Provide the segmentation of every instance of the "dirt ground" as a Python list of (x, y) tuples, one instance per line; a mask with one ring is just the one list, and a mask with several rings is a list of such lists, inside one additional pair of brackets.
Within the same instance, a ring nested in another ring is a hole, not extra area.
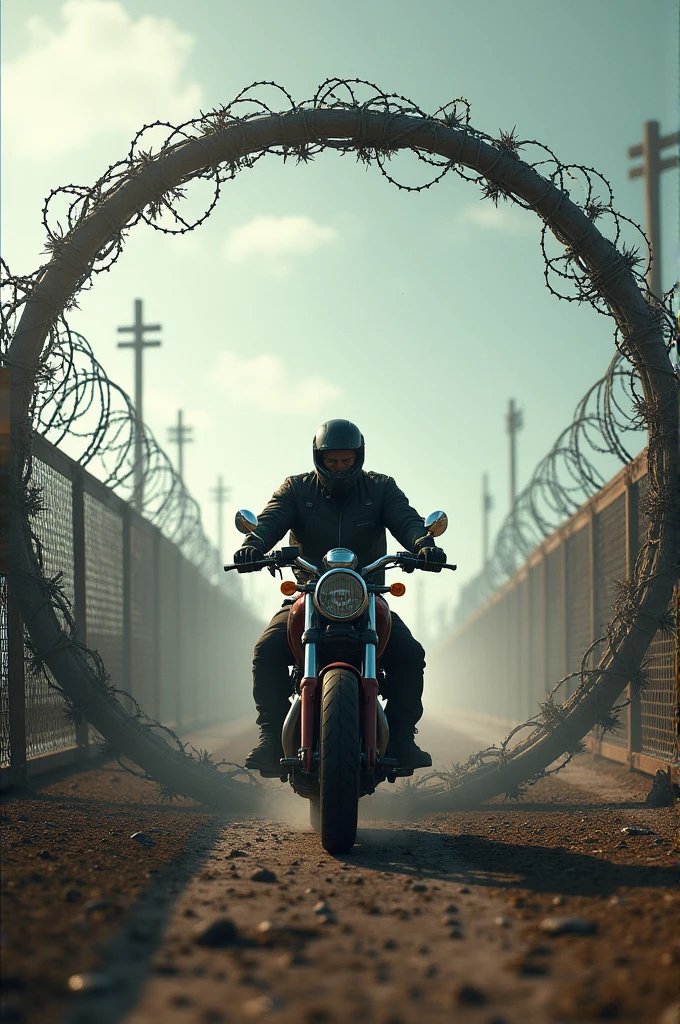
[[(266, 1020), (276, 1024), (373, 1021), (377, 1024), (454, 1021), (502, 1024), (603, 1020), (666, 1024), (680, 1023), (680, 816), (677, 808), (651, 809), (642, 803), (652, 780), (585, 756), (559, 776), (541, 781), (522, 803), (499, 802), (479, 810), (403, 821), (393, 815), (399, 801), (365, 799), (357, 847), (345, 857), (327, 856), (308, 826), (304, 802), (274, 782), (267, 815), (236, 822), (215, 819), (193, 805), (162, 805), (154, 788), (111, 764), (50, 781), (2, 800), (3, 1021), (146, 1024), (153, 1021), (206, 1024)], [(422, 736), (438, 755), (456, 757), (475, 744), (440, 725)], [(222, 737), (222, 756), (242, 757), (251, 735), (237, 731)], [(565, 917), (586, 934), (550, 934), (546, 920)], [(651, 829), (653, 834), (634, 835), (620, 831), (631, 825)]]

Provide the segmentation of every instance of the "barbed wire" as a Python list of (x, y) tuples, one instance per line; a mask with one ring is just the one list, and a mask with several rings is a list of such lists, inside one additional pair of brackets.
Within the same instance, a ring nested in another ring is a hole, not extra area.
[[(497, 586), (499, 579), (517, 566), (517, 559), (604, 482), (593, 456), (605, 453), (624, 461), (630, 458), (622, 437), (637, 426), (649, 427), (649, 464), (660, 467), (667, 440), (661, 423), (665, 414), (652, 400), (640, 398), (634, 386), (649, 371), (644, 354), (645, 335), (662, 336), (669, 348), (676, 333), (670, 295), (658, 298), (649, 291), (644, 280), (652, 258), (642, 229), (614, 209), (611, 185), (600, 173), (584, 165), (562, 163), (551, 149), (536, 140), (518, 138), (515, 127), (492, 136), (471, 126), (469, 103), (460, 97), (429, 115), (409, 99), (358, 79), (331, 78), (323, 82), (311, 99), (297, 104), (286, 90), (270, 80), (253, 83), (227, 104), (176, 126), (160, 121), (144, 126), (135, 136), (125, 159), (110, 166), (92, 186), (68, 185), (51, 191), (42, 210), (48, 255), (69, 274), (69, 295), (49, 313), (32, 408), (33, 424), (42, 424), (56, 437), (78, 434), (84, 460), (100, 459), (111, 485), (130, 490), (133, 471), (130, 402), (107, 379), (85, 341), (69, 329), (64, 315), (75, 307), (79, 291), (91, 287), (97, 274), (110, 270), (120, 255), (128, 232), (141, 221), (164, 234), (183, 234), (196, 228), (209, 217), (228, 183), (267, 154), (305, 164), (327, 150), (377, 168), (386, 180), (401, 191), (422, 192), (452, 174), (477, 185), (485, 201), (510, 203), (541, 214), (545, 283), (551, 293), (564, 301), (584, 303), (615, 320), (614, 340), (618, 353), (607, 373), (582, 400), (573, 422), (539, 466), (499, 537), (486, 586)], [(144, 439), (150, 507), (169, 524), (181, 523), (186, 509), (156, 443), (146, 433)], [(0, 316), (0, 360), (10, 365), (10, 344), (27, 302), (38, 286), (47, 264), (25, 277), (12, 276), (3, 263), (3, 298)], [(672, 496), (661, 470), (650, 473), (648, 504), (651, 527), (659, 532)], [(595, 220), (600, 237), (613, 243), (610, 253), (594, 270), (581, 255), (582, 243), (591, 236)], [(511, 185), (513, 161), (536, 174), (540, 189), (532, 202), (519, 197)], [(633, 279), (647, 304), (648, 316), (619, 296), (615, 311), (609, 301), (616, 283)], [(569, 201), (583, 212), (578, 235), (568, 243), (557, 226), (559, 209)], [(108, 242), (82, 250), (79, 229), (101, 214), (106, 218)], [(328, 113), (352, 115), (351, 129), (317, 134), (314, 123)], [(143, 197), (119, 220), (111, 214), (111, 202), (133, 185)], [(638, 608), (653, 577), (655, 555), (635, 577), (634, 600)], [(436, 156), (438, 136), (446, 131), (456, 140), (453, 155)], [(256, 134), (260, 120), (279, 141), (269, 144)], [(593, 689), (609, 670), (602, 667), (581, 685)], [(295, 143), (281, 142), (286, 136), (286, 118), (295, 118)], [(176, 171), (185, 152), (192, 154), (186, 173)], [(243, 144), (219, 148), (228, 133)], [(194, 154), (202, 148), (206, 155), (200, 167)], [(19, 368), (34, 376), (36, 366)], [(540, 204), (552, 203), (551, 213)], [(541, 727), (551, 728), (544, 716)]]
[(549, 451), (535, 467), (529, 482), (521, 492), (498, 530), (490, 557), (482, 570), (462, 587), (454, 615), (454, 625), (458, 626), (488, 600), (519, 568), (531, 551), (572, 515), (606, 483), (613, 458), (624, 466), (634, 458), (629, 440), (639, 439), (642, 428), (639, 415), (642, 400), (638, 390), (636, 373), (618, 351), (604, 375), (591, 386), (577, 405), (571, 422), (559, 435)]

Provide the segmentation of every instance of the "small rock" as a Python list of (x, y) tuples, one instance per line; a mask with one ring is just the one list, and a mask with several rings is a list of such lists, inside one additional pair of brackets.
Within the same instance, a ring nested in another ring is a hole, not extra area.
[(680, 1002), (676, 1002), (665, 1009), (659, 1019), (658, 1024), (680, 1024)]
[(426, 884), (420, 883), (414, 883), (411, 888), (413, 892), (417, 892), (418, 893), (422, 892), (426, 892), (428, 888)]
[(226, 917), (221, 917), (216, 919), (196, 933), (194, 941), (198, 945), (213, 948), (222, 948), (235, 944), (238, 940), (238, 932), (232, 920)]
[(267, 868), (262, 867), (255, 870), (250, 876), (250, 881), (266, 883), (272, 883), (277, 881), (277, 877), (275, 873)]
[(104, 912), (112, 907), (111, 902), (105, 899), (90, 900), (84, 905), (83, 909), (86, 914), (91, 914)]
[(459, 923), (458, 918), (454, 915), (447, 915), (441, 918), (441, 923), (446, 927), (458, 927)]
[(44, 824), (45, 828), (55, 829), (58, 827), (56, 823), (51, 821), (45, 821)]
[(79, 890), (75, 888), (70, 887), (65, 890), (64, 894), (64, 898), (66, 902), (70, 903), (74, 903), (82, 898), (82, 894)]
[(98, 994), (109, 990), (113, 984), (112, 978), (107, 974), (93, 972), (91, 973), (75, 974), (69, 977), (67, 985), (69, 990), (74, 993), (93, 994)]
[(628, 905), (629, 901), (617, 895), (615, 895), (610, 898), (608, 902), (609, 906), (623, 906)]
[(656, 833), (651, 829), (644, 826), (625, 826), (619, 831), (623, 834), (631, 836), (656, 835)]
[(500, 928), (511, 928), (511, 923), (510, 919), (506, 917), (501, 915), (502, 916), (497, 916), (494, 920), (495, 925)]
[(587, 919), (579, 917), (549, 917), (540, 922), (540, 926), (541, 930), (550, 935), (555, 936), (564, 934), (581, 935), (591, 935), (596, 933), (597, 929), (597, 924)]
[(117, 775), (112, 775), (108, 777), (108, 782), (112, 784), (118, 784), (120, 783), (120, 779)]
[(262, 1016), (281, 1008), (283, 1004), (281, 1000), (276, 1000), (268, 995), (263, 995), (247, 1001), (243, 1004), (243, 1009), (247, 1016), (254, 1017)]
[(458, 914), (458, 906), (453, 903), (449, 903), (445, 908), (445, 914)]
[(652, 844), (655, 845), (664, 845), (664, 839), (660, 838), (656, 838), (652, 840)]
[(321, 900), (314, 906), (313, 910), (314, 914), (319, 915), (326, 915), (331, 913), (330, 907), (328, 905), (325, 901)]
[(383, 949), (389, 950), (393, 950), (398, 948), (397, 942), (392, 938), (386, 938), (383, 943)]
[(237, 858), (246, 857), (247, 855), (245, 851), (238, 849), (231, 849), (227, 855), (227, 859), (233, 859)]
[(453, 997), (456, 1004), (463, 1006), (479, 1006), (483, 1005), (487, 1002), (487, 998), (484, 992), (477, 987), (469, 983), (465, 983), (454, 989)]
[(464, 885), (458, 888), (458, 892), (461, 894), (468, 894), (472, 891), (471, 890), (468, 886)]
[(462, 930), (458, 927), (452, 927), (449, 932), (449, 938), (455, 940), (459, 940), (463, 938)]
[(141, 845), (148, 847), (152, 847), (155, 846), (155, 842), (147, 833), (140, 831), (131, 834), (130, 839)]
[(560, 895), (558, 895), (553, 898), (552, 903), (555, 906), (561, 906), (565, 905), (566, 901), (564, 897)]

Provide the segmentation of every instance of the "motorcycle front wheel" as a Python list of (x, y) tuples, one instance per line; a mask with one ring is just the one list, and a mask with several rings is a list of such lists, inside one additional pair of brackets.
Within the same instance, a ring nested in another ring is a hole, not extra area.
[(361, 763), (358, 681), (354, 673), (343, 669), (333, 669), (324, 675), (321, 702), (320, 769), (320, 829), (322, 846), (328, 853), (344, 853), (349, 851), (356, 841)]

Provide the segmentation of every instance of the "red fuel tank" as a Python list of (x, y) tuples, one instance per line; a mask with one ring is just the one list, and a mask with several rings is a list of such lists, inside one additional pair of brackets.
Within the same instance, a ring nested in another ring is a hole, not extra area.
[[(303, 666), (304, 655), (302, 641), (305, 618), (305, 595), (300, 595), (293, 604), (290, 611), (287, 626), (288, 642), (298, 665)], [(391, 614), (387, 601), (380, 595), (376, 596), (376, 629), (379, 639), (377, 656), (379, 660), (383, 654), (391, 633)]]

